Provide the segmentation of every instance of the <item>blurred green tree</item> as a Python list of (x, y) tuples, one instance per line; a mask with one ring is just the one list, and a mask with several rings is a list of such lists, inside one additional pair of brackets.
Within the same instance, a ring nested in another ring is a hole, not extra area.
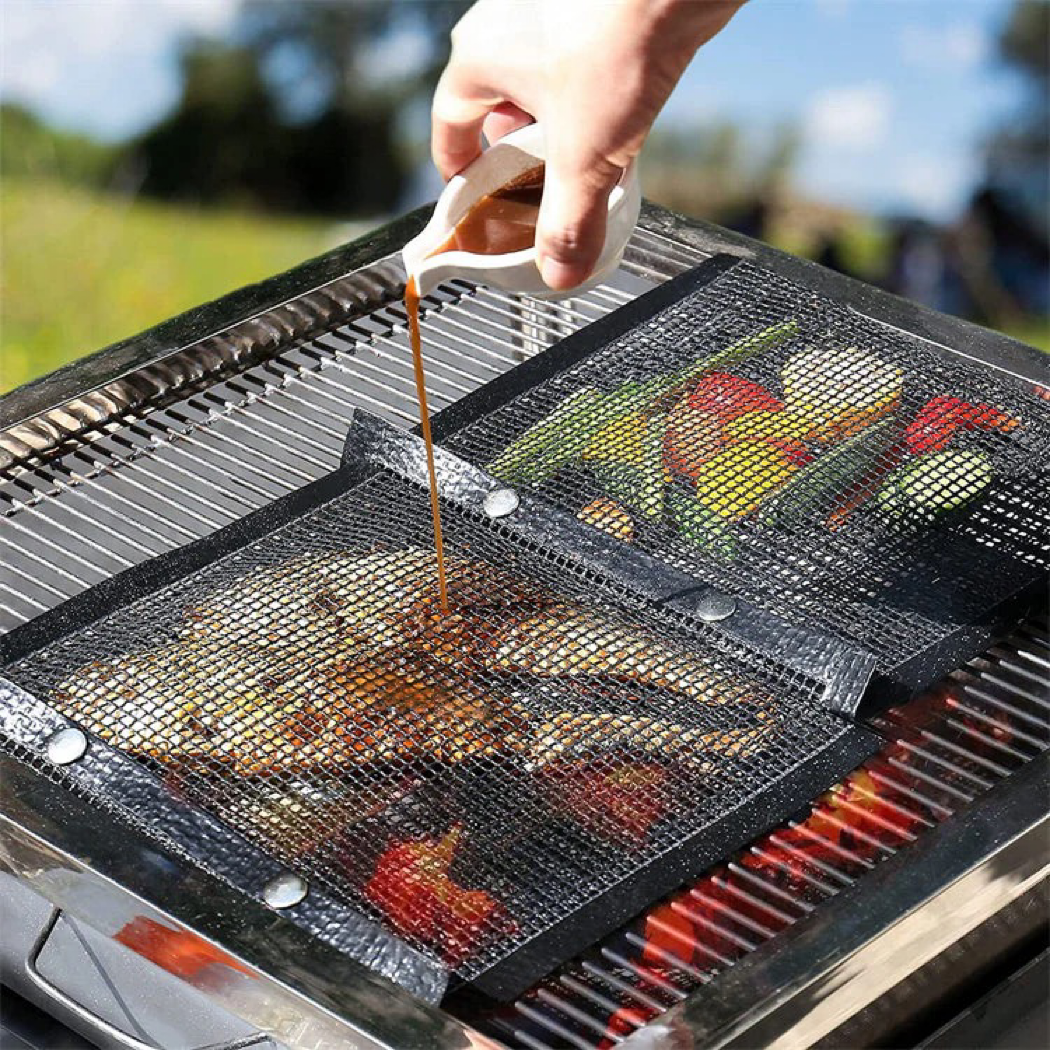
[(62, 131), (52, 128), (25, 107), (16, 103), (2, 103), (0, 107), (0, 176), (10, 177), (51, 178), (93, 186), (104, 186), (114, 170), (118, 154), (118, 147), (99, 142), (85, 135)]
[(142, 174), (142, 190), (159, 197), (210, 202), (238, 200), (271, 209), (369, 217), (391, 211), (404, 188), (409, 160), (397, 142), (396, 119), (402, 108), (432, 88), (443, 65), (449, 32), (468, 4), (466, 0), (312, 0), (244, 0), (228, 42), (192, 38), (183, 43), (181, 56), (182, 94), (174, 111), (134, 143), (130, 151)]
[(990, 139), (987, 156), (989, 184), (1002, 188), (1026, 207), (1037, 226), (1045, 226), (1046, 203), (1050, 195), (1050, 5), (1044, 0), (1016, 0), (999, 38), (999, 54), (1002, 61), (1019, 74), (1024, 86), (1024, 94), (1019, 108)]

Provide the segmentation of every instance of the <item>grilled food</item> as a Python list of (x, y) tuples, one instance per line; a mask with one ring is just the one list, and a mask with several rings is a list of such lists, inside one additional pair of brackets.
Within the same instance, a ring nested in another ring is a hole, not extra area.
[[(57, 707), (118, 748), (166, 763), (190, 760), (213, 761), (244, 775), (265, 775), (326, 765), (346, 766), (425, 758), (453, 762), (496, 749), (507, 732), (520, 728), (520, 716), (486, 700), (485, 694), (469, 680), (454, 680), (446, 668), (410, 658), (382, 663), (336, 659), (310, 667), (290, 658), (269, 662), (251, 658), (223, 659), (188, 645), (175, 645), (155, 655), (137, 654), (85, 669), (62, 685), (53, 696)], [(119, 717), (113, 718), (114, 691), (121, 707)]]
[(196, 642), (242, 645), (255, 649), (308, 649), (315, 646), (319, 651), (346, 632), (335, 613), (353, 597), (350, 582), (361, 558), (349, 552), (298, 558), (278, 566), (255, 570), (231, 586), (215, 592), (187, 611), (183, 637)]
[[(117, 747), (162, 761), (174, 760), (194, 753), (194, 735), (187, 725), (185, 715), (197, 708), (192, 680), (185, 672), (185, 649), (176, 645), (146, 653), (133, 653), (110, 662), (94, 662), (81, 669), (57, 687), (51, 698), (56, 708)], [(184, 684), (180, 690), (166, 689), (163, 683), (181, 680)], [(222, 667), (217, 664), (208, 669), (217, 677)]]
[(341, 715), (334, 720), (333, 731), (352, 763), (399, 760), (430, 759), (453, 763), (501, 749), (505, 737), (521, 725), (520, 717), (494, 695), (468, 679), (455, 678), (443, 667), (424, 660), (406, 658), (384, 665), (365, 663), (341, 665), (331, 670), (328, 685), (335, 695), (345, 698)]
[(270, 773), (294, 761), (306, 767), (341, 759), (339, 740), (330, 731), (330, 723), (346, 706), (325, 688), (326, 671), (287, 657), (266, 659), (207, 647), (176, 644), (152, 654), (132, 654), (107, 664), (93, 664), (62, 684), (54, 693), (54, 703), (66, 715), (77, 720), (120, 749), (167, 763), (189, 760), (214, 761), (244, 774)]
[(216, 592), (188, 611), (184, 637), (195, 642), (232, 644), (255, 649), (329, 652), (336, 646), (341, 654), (378, 652), (407, 644), (444, 653), (449, 660), (459, 648), (464, 634), (493, 607), (528, 601), (539, 604), (550, 600), (515, 576), (484, 562), (448, 559), (449, 614), (441, 610), (437, 568), (432, 549), (409, 548), (395, 551), (376, 551), (365, 554), (344, 552), (309, 556), (249, 574), (231, 587)]
[(733, 757), (754, 751), (768, 731), (766, 726), (712, 731), (688, 727), (667, 721), (640, 716), (605, 713), (572, 713), (564, 712), (530, 726), (527, 741), (514, 736), (515, 745), (533, 760), (545, 762), (568, 753), (588, 753), (623, 749), (701, 765), (707, 765), (713, 757)]
[(706, 662), (684, 650), (669, 644), (653, 634), (621, 624), (611, 617), (565, 603), (557, 603), (518, 619), (498, 634), (496, 651), (487, 659), (493, 670), (531, 674), (544, 677), (606, 676), (671, 690), (707, 704), (735, 703), (748, 698), (746, 691), (732, 685)]
[(168, 764), (195, 761), (257, 777), (326, 766), (425, 761), (451, 763), (498, 752), (539, 764), (568, 752), (625, 749), (702, 763), (705, 754), (755, 746), (764, 730), (729, 729), (713, 734), (652, 716), (552, 711), (546, 715), (520, 703), (521, 676), (561, 680), (574, 690), (593, 691), (601, 678), (668, 690), (706, 705), (724, 705), (750, 698), (703, 660), (651, 633), (627, 626), (612, 615), (571, 604), (482, 561), (449, 561), (449, 612), (441, 610), (435, 561), (430, 550), (315, 555), (256, 572), (189, 609), (180, 642), (148, 653), (134, 653), (83, 668), (54, 691), (56, 706), (121, 749)]

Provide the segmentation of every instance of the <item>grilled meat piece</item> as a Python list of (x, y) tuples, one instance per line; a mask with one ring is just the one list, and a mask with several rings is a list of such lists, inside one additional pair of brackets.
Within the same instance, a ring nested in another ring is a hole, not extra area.
[(582, 754), (613, 750), (629, 750), (703, 766), (708, 764), (712, 756), (739, 757), (755, 751), (768, 731), (768, 727), (738, 728), (710, 731), (647, 717), (606, 713), (576, 713), (564, 712), (531, 725), (525, 736), (516, 735), (511, 739), (516, 748), (534, 761), (545, 762), (569, 753)]
[(341, 552), (300, 558), (283, 565), (254, 572), (187, 611), (186, 638), (195, 641), (215, 641), (258, 649), (286, 649), (324, 654), (375, 653), (394, 647), (414, 644), (419, 651), (433, 652), (451, 662), (462, 658), (475, 625), (494, 609), (517, 602), (549, 603), (551, 599), (513, 575), (484, 562), (450, 558), (447, 563), (450, 613), (441, 610), (436, 561), (432, 550), (409, 548), (395, 551)]
[(460, 673), (485, 669), (499, 673), (527, 673), (546, 677), (607, 676), (671, 689), (707, 703), (732, 702), (742, 698), (707, 663), (649, 633), (620, 624), (613, 617), (556, 600), (553, 595), (485, 562), (453, 558), (448, 561), (449, 611), (441, 610), (435, 561), (431, 551), (413, 548), (356, 555), (345, 553), (309, 557), (252, 575), (188, 612), (192, 639), (231, 640), (252, 648), (295, 649), (325, 655), (364, 655), (400, 647), (457, 668)]
[(345, 697), (353, 715), (346, 707), (333, 724), (333, 733), (354, 763), (382, 760), (431, 759), (454, 764), (474, 755), (487, 754), (504, 749), (504, 737), (522, 725), (522, 717), (474, 682), (451, 674), (446, 667), (416, 658), (397, 658), (382, 664), (375, 662), (345, 663), (330, 669), (327, 685), (334, 696)]
[(436, 565), (431, 550), (411, 550), (315, 555), (251, 574), (190, 610), (182, 643), (86, 667), (56, 688), (55, 705), (118, 748), (169, 764), (190, 759), (248, 775), (266, 775), (288, 770), (422, 759), (457, 763), (475, 755), (509, 751), (539, 763), (568, 751), (626, 749), (702, 762), (711, 749), (754, 739), (753, 731), (733, 730), (712, 734), (667, 721), (631, 715), (562, 713), (546, 719), (510, 701), (506, 676), (523, 674), (577, 683), (603, 678), (670, 690), (705, 704), (727, 704), (748, 698), (703, 660), (651, 633), (622, 624), (614, 615), (555, 600), (550, 594), (486, 562), (449, 560), (449, 612), (441, 610)]
[(751, 698), (743, 689), (736, 687), (704, 660), (645, 631), (623, 625), (612, 617), (562, 602), (522, 616), (508, 624), (497, 637), (495, 651), (486, 656), (490, 668), (506, 673), (523, 673), (546, 677), (604, 676), (668, 689), (706, 704), (737, 703)]
[(337, 659), (311, 666), (290, 657), (230, 656), (191, 645), (175, 645), (154, 654), (132, 654), (108, 664), (93, 664), (59, 686), (54, 695), (55, 706), (119, 749), (163, 762), (211, 761), (245, 775), (264, 775), (312, 768), (427, 758), (452, 762), (497, 749), (504, 735), (520, 724), (520, 717), (489, 701), (477, 685), (453, 677), (447, 668), (408, 658), (380, 662)]
[(189, 641), (249, 647), (253, 649), (274, 648), (322, 651), (345, 631), (335, 614), (347, 601), (355, 600), (353, 589), (354, 572), (364, 559), (358, 554), (343, 552), (298, 558), (274, 567), (255, 570), (233, 584), (209, 595), (199, 605), (188, 608), (183, 636)]
[(54, 703), (63, 712), (120, 749), (167, 763), (191, 759), (215, 761), (245, 774), (268, 773), (292, 764), (314, 765), (337, 758), (338, 743), (326, 733), (332, 715), (326, 710), (323, 674), (291, 658), (237, 653), (215, 647), (176, 644), (153, 653), (133, 653), (106, 664), (94, 664), (68, 679), (55, 690)]
[[(145, 653), (133, 653), (108, 662), (94, 662), (83, 667), (53, 690), (52, 701), (59, 711), (115, 746), (162, 761), (169, 761), (195, 753), (194, 733), (185, 722), (185, 716), (200, 707), (192, 684), (185, 672), (185, 649), (176, 645)], [(165, 682), (184, 682), (181, 689), (165, 688)]]

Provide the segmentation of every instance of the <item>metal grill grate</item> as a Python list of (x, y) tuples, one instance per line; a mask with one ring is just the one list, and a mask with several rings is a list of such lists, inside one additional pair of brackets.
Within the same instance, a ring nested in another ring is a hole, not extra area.
[(883, 671), (923, 685), (960, 659), (956, 634), (987, 620), (996, 605), (1041, 582), (1050, 551), (1050, 513), (1041, 495), (1050, 479), (1050, 410), (1030, 386), (930, 349), (914, 338), (879, 327), (833, 301), (747, 262), (714, 260), (616, 317), (616, 326), (596, 326), (450, 410), (439, 430), (446, 445), (513, 485), (527, 485), (596, 528), (692, 572), (703, 580), (875, 653)]
[[(324, 334), (292, 340), (269, 360), (158, 409), (152, 406), (100, 415), (96, 409), (82, 418), (72, 407), (53, 424), (69, 427), (63, 454), (42, 459), (15, 442), (25, 458), (0, 475), (3, 510), (0, 551), (6, 571), (0, 582), (0, 630), (10, 630), (102, 579), (215, 530), (336, 467), (350, 411), (357, 406), (409, 427), (417, 421), (404, 312), (400, 304), (383, 306), (380, 301), (397, 293), (388, 283), (376, 290), (373, 309), (345, 325), (323, 316)], [(424, 299), (424, 341), (430, 403), (436, 411), (489, 379), (698, 261), (699, 253), (653, 232), (638, 230), (623, 269), (610, 283), (566, 304), (551, 305), (457, 282)], [(347, 307), (359, 313), (362, 305), (350, 296)]]

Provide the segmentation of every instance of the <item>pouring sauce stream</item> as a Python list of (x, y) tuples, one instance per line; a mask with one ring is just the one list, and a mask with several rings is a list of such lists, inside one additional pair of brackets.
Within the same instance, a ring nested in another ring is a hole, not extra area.
[(409, 278), (405, 292), (405, 304), (408, 318), (421, 431), (425, 443), (430, 491), (430, 497), (441, 606), (443, 612), (448, 610), (446, 573), (440, 509), (432, 438), (421, 349), (419, 314), (419, 296), (414, 276)]
[[(430, 256), (457, 250), (486, 255), (502, 255), (530, 248), (535, 242), (535, 233), (543, 187), (544, 166), (539, 164), (505, 185), (479, 199), (456, 225), (449, 237)], [(446, 571), (439, 499), (422, 355), (419, 310), (420, 298), (415, 275), (410, 275), (405, 290), (405, 305), (408, 318), (421, 431), (426, 451), (441, 607), (444, 612), (448, 610)]]

